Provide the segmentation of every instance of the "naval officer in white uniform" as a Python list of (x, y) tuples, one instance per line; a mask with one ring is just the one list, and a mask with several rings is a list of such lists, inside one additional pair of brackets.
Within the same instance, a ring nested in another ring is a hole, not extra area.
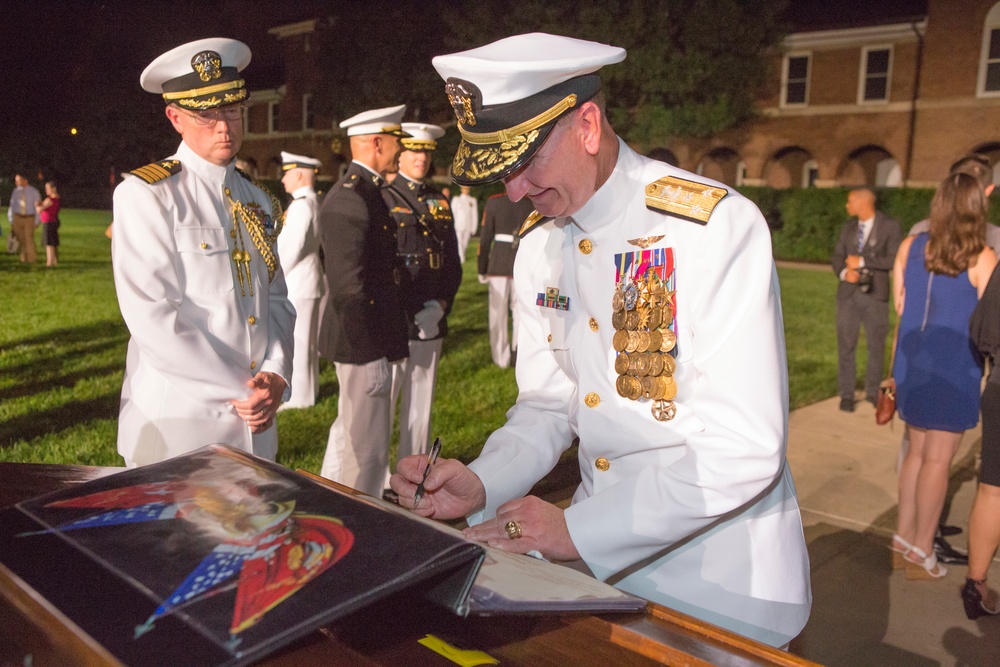
[(471, 195), (471, 187), (461, 185), (460, 194), (451, 199), (451, 204), (460, 262), (464, 265), (468, 245), (479, 224), (479, 215), (478, 200)]
[(319, 160), (282, 151), (282, 185), (293, 198), (285, 211), (284, 222), (278, 241), (278, 253), (287, 284), (288, 296), (296, 311), (294, 334), (294, 359), (291, 397), (281, 408), (299, 408), (314, 406), (319, 388), (318, 344), (319, 330), (319, 303), (326, 291), (320, 251), (321, 236), (318, 218), (318, 203), (315, 188), (315, 176), (321, 164)]
[(244, 43), (229, 39), (204, 39), (180, 46), (156, 58), (140, 76), (143, 89), (163, 96), (166, 116), (183, 140), (173, 157), (135, 169), (114, 192), (113, 270), (120, 309), (131, 334), (118, 428), (118, 450), (129, 466), (150, 464), (214, 443), (225, 443), (273, 460), (277, 451), (277, 430), (273, 418), (291, 380), (294, 313), (275, 250), (281, 217), (280, 205), (233, 165), (241, 143), (246, 86), (239, 72), (250, 62), (250, 52)]
[[(784, 646), (805, 626), (811, 602), (808, 558), (794, 486), (785, 456), (788, 410), (787, 375), (778, 286), (767, 225), (753, 203), (721, 185), (637, 154), (615, 135), (606, 118), (597, 69), (625, 58), (624, 49), (538, 33), (511, 37), (477, 49), (433, 59), (457, 115), (463, 140), (451, 167), (458, 184), (477, 184), (502, 180), (512, 201), (528, 197), (538, 210), (523, 230), (513, 277), (519, 314), (518, 398), (504, 426), (490, 436), (479, 458), (467, 467), (452, 459), (436, 463), (416, 512), (440, 519), (468, 515), (467, 536), (516, 553), (536, 550), (552, 560), (582, 560), (597, 577), (633, 593), (775, 646)], [(566, 511), (525, 493), (550, 470), (577, 436), (582, 482)], [(426, 456), (402, 460), (390, 482), (404, 505), (411, 504)]]

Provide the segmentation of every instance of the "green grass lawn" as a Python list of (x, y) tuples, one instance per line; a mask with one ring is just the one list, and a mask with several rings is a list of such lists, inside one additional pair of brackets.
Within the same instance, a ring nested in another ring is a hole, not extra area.
[[(102, 233), (112, 217), (109, 211), (64, 210), (60, 267), (22, 266), (16, 256), (0, 253), (0, 461), (121, 465), (115, 449), (116, 421), (128, 334), (117, 307), (110, 263), (110, 242)], [(517, 394), (513, 370), (500, 370), (491, 363), (487, 335), (486, 288), (475, 280), (475, 252), (471, 252), (465, 267), (465, 277), (450, 319), (451, 332), (444, 345), (433, 415), (433, 433), (442, 437), (446, 456), (472, 460), (491, 431), (501, 425)], [(788, 268), (780, 270), (789, 366), (792, 409), (836, 395), (835, 277), (832, 272)], [(309, 409), (283, 411), (279, 416), (279, 462), (290, 467), (318, 471), (326, 443), (329, 426), (335, 417), (338, 386), (332, 365), (321, 361), (321, 389), (318, 404)]]

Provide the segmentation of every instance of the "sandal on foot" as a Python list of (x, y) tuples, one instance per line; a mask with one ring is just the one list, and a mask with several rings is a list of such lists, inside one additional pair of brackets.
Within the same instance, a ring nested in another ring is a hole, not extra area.
[(892, 553), (892, 569), (895, 570), (903, 569), (905, 566), (905, 561), (904, 557), (913, 546), (897, 534), (893, 534), (889, 547)]
[[(989, 591), (986, 587), (986, 580), (976, 580), (967, 578), (961, 593), (966, 614), (970, 621), (984, 615), (996, 615), (1000, 614), (1000, 607), (997, 603), (995, 596), (993, 601), (995, 606), (991, 608), (986, 605), (985, 597), (989, 595)], [(986, 591), (985, 596), (983, 591)]]
[(905, 577), (910, 580), (924, 580), (935, 579), (943, 577), (947, 574), (947, 569), (937, 562), (937, 558), (933, 551), (929, 557), (924, 551), (917, 547), (911, 545), (909, 552), (904, 557)]

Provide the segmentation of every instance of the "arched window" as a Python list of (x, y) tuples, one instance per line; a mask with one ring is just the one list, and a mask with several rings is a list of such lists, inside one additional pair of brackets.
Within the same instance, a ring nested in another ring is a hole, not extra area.
[(978, 95), (982, 97), (1000, 96), (1000, 3), (996, 3), (987, 15), (983, 29), (980, 63), (977, 90)]
[(880, 160), (876, 165), (875, 185), (879, 187), (900, 187), (902, 184), (902, 174), (901, 169), (897, 161), (894, 158), (891, 157)]
[(817, 161), (813, 159), (809, 159), (802, 165), (802, 180), (801, 187), (805, 188), (814, 187), (819, 174), (819, 169)]

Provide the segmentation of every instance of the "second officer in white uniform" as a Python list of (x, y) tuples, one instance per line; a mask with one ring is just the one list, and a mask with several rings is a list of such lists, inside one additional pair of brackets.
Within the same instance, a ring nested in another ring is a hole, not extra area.
[(319, 304), (326, 290), (320, 251), (321, 237), (317, 212), (318, 206), (315, 188), (315, 177), (321, 162), (316, 159), (282, 151), (281, 155), (283, 175), (282, 184), (293, 199), (286, 209), (282, 232), (278, 240), (278, 252), (287, 284), (288, 296), (296, 311), (296, 320), (294, 332), (294, 364), (290, 399), (281, 407), (294, 408), (314, 406), (319, 387), (318, 345), (319, 329)]
[(280, 204), (233, 166), (241, 142), (246, 86), (239, 72), (250, 62), (250, 51), (243, 43), (229, 39), (204, 39), (180, 46), (155, 59), (140, 76), (143, 89), (161, 95), (166, 104), (166, 116), (183, 140), (173, 157), (135, 169), (114, 192), (113, 271), (120, 309), (131, 334), (118, 428), (118, 450), (129, 466), (153, 463), (214, 443), (223, 443), (274, 460), (278, 443), (274, 415), (286, 393), (292, 369), (292, 335), (295, 318), (275, 249), (281, 218)]

